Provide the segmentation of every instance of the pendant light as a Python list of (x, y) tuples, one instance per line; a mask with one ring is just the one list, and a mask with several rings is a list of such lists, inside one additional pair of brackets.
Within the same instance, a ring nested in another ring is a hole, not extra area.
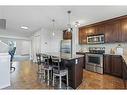
[(69, 11), (71, 10), (67, 11), (68, 15), (68, 19), (67, 30), (69, 32), (73, 31), (72, 30), (70, 22), (70, 17), (71, 11)]
[(75, 27), (81, 26), (80, 25), (80, 24), (77, 20), (75, 23)]
[(53, 32), (52, 35), (55, 36), (54, 29), (55, 31), (55, 20), (54, 19), (52, 20), (53, 26), (53, 30), (52, 28)]

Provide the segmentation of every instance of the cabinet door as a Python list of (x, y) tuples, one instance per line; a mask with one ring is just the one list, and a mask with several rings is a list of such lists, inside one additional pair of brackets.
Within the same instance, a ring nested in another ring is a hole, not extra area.
[(113, 36), (111, 34), (111, 38), (112, 37), (114, 37), (114, 41), (112, 42), (121, 42), (121, 38), (120, 25), (120, 23), (121, 25), (120, 20), (115, 21), (111, 22), (113, 23)]
[(104, 73), (111, 74), (111, 56), (109, 55), (104, 55)]
[(96, 26), (91, 26), (87, 28), (87, 33), (86, 31), (87, 35), (87, 36), (94, 35), (96, 35)]
[(112, 21), (105, 24), (105, 42), (108, 43), (112, 43), (120, 41), (119, 40), (119, 38), (120, 34), (119, 36), (120, 25), (120, 21)]
[(111, 56), (111, 74), (119, 77), (122, 77), (122, 60), (121, 56), (116, 55), (112, 55), (114, 56)]
[(82, 44), (87, 44), (87, 29), (85, 27), (82, 32), (83, 32), (82, 37)]
[(79, 29), (78, 35), (79, 37), (79, 44), (82, 44), (82, 36), (83, 32), (81, 31), (84, 29)]
[(67, 32), (67, 37), (68, 39), (72, 39), (72, 32)]
[(85, 70), (85, 62), (86, 64), (85, 60), (85, 56), (86, 58), (85, 53), (80, 52), (76, 52), (76, 54), (80, 55), (84, 55), (83, 60), (83, 67)]
[(79, 32), (79, 44), (86, 44), (87, 43), (87, 39), (86, 28), (82, 28), (84, 29), (80, 29)]
[(127, 42), (127, 18), (126, 18), (122, 20), (121, 21), (121, 32), (122, 38), (122, 42)]
[(63, 31), (63, 39), (68, 40), (66, 39), (71, 39), (72, 37), (72, 33), (70, 32)]
[(67, 35), (66, 31), (63, 31), (63, 39), (66, 39)]
[(96, 30), (96, 34), (104, 34), (105, 32), (105, 24), (99, 24), (101, 25), (97, 25)]
[(124, 59), (122, 59), (123, 61), (122, 65), (123, 71), (123, 79), (126, 80), (127, 80), (127, 67), (126, 63)]

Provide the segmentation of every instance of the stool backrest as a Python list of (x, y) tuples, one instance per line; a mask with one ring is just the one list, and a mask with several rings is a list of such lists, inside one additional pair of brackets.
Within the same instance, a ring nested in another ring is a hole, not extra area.
[(43, 61), (43, 65), (46, 67), (49, 67), (49, 59), (48, 55), (44, 54), (42, 54), (42, 58), (44, 62)]
[(40, 66), (41, 62), (41, 54), (40, 53), (36, 53), (37, 64), (39, 64)]
[(52, 60), (53, 68), (53, 73), (55, 73), (59, 74), (60, 72), (60, 59), (57, 57), (52, 56)]

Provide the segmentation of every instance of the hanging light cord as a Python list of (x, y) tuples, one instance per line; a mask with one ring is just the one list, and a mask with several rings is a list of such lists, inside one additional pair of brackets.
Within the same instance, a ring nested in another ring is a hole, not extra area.
[(71, 28), (70, 19), (70, 17), (71, 11), (67, 11), (68, 15), (68, 27)]
[(52, 20), (53, 24), (53, 37), (55, 34), (54, 32), (55, 28), (55, 20), (54, 19)]

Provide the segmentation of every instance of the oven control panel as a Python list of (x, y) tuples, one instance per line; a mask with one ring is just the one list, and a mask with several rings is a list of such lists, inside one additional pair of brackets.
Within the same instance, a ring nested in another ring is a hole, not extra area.
[(89, 51), (90, 53), (99, 54), (104, 54), (105, 52), (105, 47), (89, 47)]

